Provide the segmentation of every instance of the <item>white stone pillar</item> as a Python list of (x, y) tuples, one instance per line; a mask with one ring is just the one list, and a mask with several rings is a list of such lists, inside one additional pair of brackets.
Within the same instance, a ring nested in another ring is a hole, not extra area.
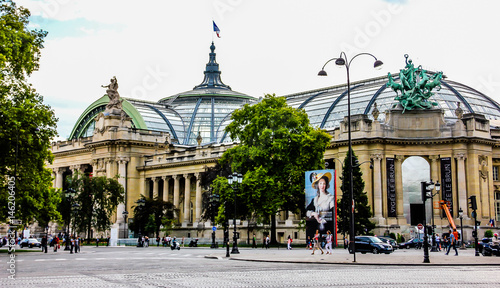
[(379, 219), (383, 218), (382, 209), (382, 181), (381, 160), (383, 159), (382, 154), (374, 154), (370, 156), (373, 161), (373, 190), (374, 192), (373, 197), (374, 213), (374, 217)]
[(195, 173), (196, 181), (196, 190), (195, 209), (195, 216), (196, 222), (199, 222), (200, 220), (202, 209), (202, 195), (201, 178), (201, 174), (199, 173)]
[(180, 209), (179, 204), (179, 200), (180, 180), (181, 175), (174, 175), (174, 196), (173, 203), (175, 207), (175, 208)]
[[(468, 211), (467, 206), (468, 208), (466, 181), (465, 161), (466, 157), (465, 153), (458, 153), (454, 156), (457, 161), (457, 181), (458, 185), (457, 189), (458, 195), (458, 201), (459, 205), (463, 210), (464, 211)], [(465, 215), (464, 219), (468, 219), (467, 217), (467, 213), (464, 213)], [(454, 210), (458, 211), (457, 209)]]
[(188, 174), (184, 174), (185, 182), (185, 186), (184, 205), (184, 219), (183, 224), (185, 224), (189, 223), (190, 205), (190, 182), (191, 176)]
[(55, 169), (56, 175), (56, 187), (54, 188), (58, 188), (62, 189), (63, 187), (63, 174), (66, 170), (66, 167), (60, 167)]
[(162, 178), (164, 184), (163, 187), (163, 201), (167, 202), (169, 201), (169, 197), (168, 193), (169, 191), (169, 181), (170, 177), (166, 176), (162, 176), (161, 178)]
[[(431, 180), (435, 183), (440, 180), (439, 173), (439, 168), (438, 164), (439, 156), (437, 155), (430, 155), (429, 158), (431, 161), (430, 169), (431, 175)], [(431, 209), (433, 209), (433, 214), (434, 218), (440, 218), (440, 209), (435, 209), (434, 206), (434, 202), (439, 201), (439, 196), (442, 195), (441, 192), (432, 198)], [(437, 190), (433, 190), (433, 194), (435, 194)], [(440, 181), (440, 184), (442, 184), (442, 181)], [(433, 222), (437, 223), (437, 220)]]
[[(127, 200), (128, 200), (127, 194), (126, 177), (127, 177), (126, 172), (126, 165), (129, 160), (130, 159), (122, 157), (118, 159), (118, 165), (119, 175), (118, 182), (123, 186), (124, 190), (124, 203), (120, 203), (117, 208), (117, 223), (121, 224), (124, 223), (123, 213), (126, 209)], [(124, 233), (120, 235), (124, 235), (126, 233)], [(125, 227), (123, 227), (124, 231)]]
[(158, 188), (159, 184), (158, 186), (159, 179), (158, 177), (154, 177), (152, 178), (153, 182), (153, 199), (156, 199), (158, 196), (159, 189)]

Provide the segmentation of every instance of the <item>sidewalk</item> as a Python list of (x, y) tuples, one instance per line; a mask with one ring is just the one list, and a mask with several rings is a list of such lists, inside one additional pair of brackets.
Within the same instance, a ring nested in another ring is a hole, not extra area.
[(430, 263), (423, 263), (424, 257), (423, 249), (407, 249), (397, 250), (389, 255), (383, 254), (366, 254), (356, 253), (356, 262), (353, 262), (354, 255), (341, 248), (334, 249), (332, 255), (321, 254), (319, 250), (313, 255), (311, 255), (312, 251), (302, 248), (290, 250), (282, 249), (270, 249), (266, 250), (261, 248), (254, 249), (248, 248), (239, 248), (240, 254), (230, 254), (230, 258), (226, 258), (226, 249), (220, 249), (211, 250), (211, 254), (205, 256), (206, 258), (217, 259), (226, 259), (244, 261), (291, 263), (339, 264), (364, 265), (404, 265), (413, 266), (418, 265), (427, 266), (431, 265), (438, 266), (500, 266), (500, 257), (494, 256), (475, 256), (475, 251), (471, 248), (464, 250), (458, 250), (459, 256), (454, 256), (454, 252), (452, 249), (449, 255), (445, 255), (445, 251), (437, 252), (429, 252), (429, 257)]

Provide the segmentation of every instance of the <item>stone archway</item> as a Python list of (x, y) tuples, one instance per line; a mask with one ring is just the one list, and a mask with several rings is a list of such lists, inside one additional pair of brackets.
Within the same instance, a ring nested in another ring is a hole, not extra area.
[[(412, 219), (412, 210), (413, 212), (413, 218), (422, 218), (424, 214), (419, 214), (422, 210), (421, 183), (423, 181), (430, 181), (430, 164), (425, 158), (418, 156), (413, 156), (408, 158), (403, 162), (402, 167), (403, 193), (403, 206), (404, 216), (411, 227)], [(427, 201), (426, 211), (430, 211), (431, 207), (430, 201)], [(420, 222), (419, 223), (423, 222), (423, 218)]]

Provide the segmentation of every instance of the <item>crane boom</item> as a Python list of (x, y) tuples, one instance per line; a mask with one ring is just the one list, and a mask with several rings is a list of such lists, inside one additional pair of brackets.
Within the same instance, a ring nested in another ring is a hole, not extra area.
[(446, 201), (442, 200), (439, 202), (441, 207), (445, 212), (445, 214), (446, 214), (451, 227), (454, 231), (456, 228), (456, 226), (454, 222), (447, 204), (446, 205)]

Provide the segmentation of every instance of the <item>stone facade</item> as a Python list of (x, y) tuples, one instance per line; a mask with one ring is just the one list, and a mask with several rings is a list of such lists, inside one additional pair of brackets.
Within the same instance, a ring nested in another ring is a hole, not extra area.
[[(386, 112), (384, 122), (369, 119), (367, 115), (352, 115), (351, 124), (353, 148), (360, 163), (373, 160), (373, 170), (367, 165), (360, 165), (376, 228), (374, 232), (378, 236), (388, 232), (398, 233), (410, 238), (413, 227), (404, 214), (404, 199), (402, 166), (405, 160), (413, 156), (423, 157), (428, 163), (430, 168), (429, 179), (443, 183), (440, 161), (444, 158), (451, 158), (451, 187), (454, 221), (459, 227), (458, 206), (465, 210), (463, 219), (465, 239), (470, 241), (473, 222), (467, 205), (468, 197), (476, 194), (478, 206), (478, 219), (484, 228), (491, 218), (498, 219), (495, 196), (498, 191), (498, 168), (493, 168), (500, 165), (499, 130), (493, 129), (488, 120), (477, 114), (465, 114), (454, 123), (445, 122), (442, 110), (436, 109), (424, 111), (420, 110), (402, 112), (398, 107)], [(129, 120), (123, 121), (116, 116), (97, 116), (94, 136), (70, 141), (53, 143), (52, 149), (55, 159), (51, 167), (54, 172), (54, 187), (64, 189), (63, 177), (77, 170), (91, 172), (95, 175), (112, 177), (118, 174), (126, 192), (125, 204), (119, 206), (113, 220), (121, 232), (117, 235), (125, 235), (122, 211), (130, 211), (129, 217), (133, 218), (132, 207), (140, 196), (159, 197), (166, 201), (171, 201), (179, 210), (176, 237), (197, 237), (209, 242), (212, 223), (200, 221), (203, 189), (200, 184), (200, 175), (207, 166), (213, 165), (226, 150), (236, 144), (210, 144), (194, 146), (183, 146), (171, 142), (168, 133), (136, 129), (131, 127)], [(339, 127), (329, 131), (333, 138), (325, 154), (325, 159), (337, 159), (337, 192), (341, 198), (341, 164), (347, 152), (348, 126), (345, 118)], [(288, 235), (300, 241), (305, 241), (305, 232), (297, 227), (302, 215), (280, 213), (277, 218), (278, 240), (284, 241)], [(389, 213), (388, 177), (387, 158), (394, 159), (395, 205), (395, 216)], [(261, 242), (263, 230), (254, 224), (244, 221), (238, 225), (242, 240), (251, 239), (253, 232)], [(440, 209), (433, 209), (434, 220), (438, 233), (447, 231), (449, 224)], [(217, 238), (222, 239), (222, 229), (217, 229)], [(440, 200), (440, 193), (433, 200)]]

